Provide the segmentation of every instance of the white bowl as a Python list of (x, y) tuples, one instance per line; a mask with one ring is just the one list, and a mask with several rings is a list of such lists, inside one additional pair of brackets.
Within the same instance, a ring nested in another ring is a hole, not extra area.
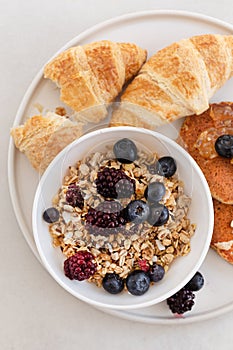
[[(66, 147), (51, 163), (41, 178), (35, 196), (32, 217), (34, 238), (42, 261), (50, 274), (63, 288), (76, 297), (88, 303), (99, 307), (121, 309), (134, 309), (148, 306), (161, 302), (182, 288), (191, 278), (200, 267), (208, 251), (213, 229), (213, 211), (211, 194), (204, 176), (197, 164), (187, 152), (175, 142), (158, 133), (143, 129), (131, 127), (116, 127), (102, 129), (86, 134)], [(185, 191), (192, 199), (189, 215), (192, 223), (196, 223), (197, 227), (194, 235), (191, 239), (191, 251), (187, 256), (176, 258), (162, 281), (150, 287), (148, 291), (142, 296), (134, 296), (126, 292), (115, 295), (110, 294), (103, 289), (85, 281), (81, 282), (69, 279), (64, 275), (63, 268), (64, 256), (59, 248), (54, 248), (48, 229), (48, 225), (41, 217), (45, 209), (52, 206), (52, 199), (60, 187), (69, 166), (74, 164), (92, 150), (102, 150), (106, 145), (110, 145), (124, 137), (132, 139), (146, 149), (157, 152), (159, 156), (172, 155), (177, 162), (178, 176), (184, 183)]]

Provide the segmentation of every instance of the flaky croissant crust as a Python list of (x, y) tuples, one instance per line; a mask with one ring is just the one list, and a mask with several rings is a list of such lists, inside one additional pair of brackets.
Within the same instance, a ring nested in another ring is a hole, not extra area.
[[(127, 87), (121, 98), (123, 104), (121, 110), (114, 113), (111, 122), (111, 126), (120, 125), (132, 125), (133, 122), (139, 126), (146, 127), (152, 129), (165, 122), (170, 122), (185, 116), (195, 114), (200, 114), (208, 109), (210, 99), (214, 94), (233, 74), (233, 36), (207, 34), (196, 36), (182, 40), (162, 49), (153, 55), (142, 67), (139, 73), (133, 81)], [(144, 114), (141, 112), (135, 113), (137, 107), (146, 110)]]
[(78, 112), (94, 106), (103, 106), (103, 108), (93, 109), (91, 113), (84, 115), (80, 114), (80, 119), (85, 119), (88, 121), (97, 123), (106, 116), (106, 104), (114, 100), (121, 91), (124, 84), (130, 79), (137, 74), (145, 60), (147, 55), (146, 51), (134, 44), (130, 43), (116, 43), (104, 40), (85, 45), (73, 47), (61, 53), (45, 66), (44, 71), (44, 77), (53, 80), (60, 88), (60, 99), (68, 105), (74, 111)]

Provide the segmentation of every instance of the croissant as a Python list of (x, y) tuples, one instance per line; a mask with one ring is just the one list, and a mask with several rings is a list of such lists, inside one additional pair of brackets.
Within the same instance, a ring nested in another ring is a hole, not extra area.
[(209, 100), (214, 94), (233, 74), (233, 36), (205, 34), (193, 37), (176, 42), (162, 49), (153, 55), (142, 67), (139, 73), (127, 87), (121, 98), (122, 104), (119, 109), (114, 112), (109, 126), (124, 125), (133, 125), (153, 129), (162, 124), (167, 122), (171, 122), (182, 117), (194, 114), (200, 114), (209, 108)]
[(83, 129), (83, 123), (75, 123), (64, 117), (51, 112), (46, 115), (47, 116), (37, 115), (32, 117), (27, 120), (25, 124), (11, 129), (11, 136), (13, 137), (15, 145), (18, 149), (26, 155), (32, 165), (38, 172), (43, 173), (49, 164), (58, 153), (67, 145), (82, 135)]
[(91, 113), (79, 113), (76, 117), (80, 120), (85, 120), (96, 123), (103, 119), (106, 115), (106, 105), (115, 99), (122, 90), (123, 85), (134, 76), (138, 73), (147, 56), (146, 51), (134, 44), (130, 43), (116, 43), (104, 40), (81, 46), (73, 47), (61, 53), (45, 66), (44, 71), (44, 77), (49, 78), (57, 84), (60, 88), (60, 99), (75, 111), (79, 112), (91, 107), (97, 106), (97, 108), (93, 108)]

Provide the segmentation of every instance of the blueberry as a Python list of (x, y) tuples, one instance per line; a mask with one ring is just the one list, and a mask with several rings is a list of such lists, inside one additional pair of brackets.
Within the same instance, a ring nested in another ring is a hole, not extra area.
[(137, 148), (133, 141), (129, 140), (131, 139), (123, 138), (114, 144), (113, 149), (114, 154), (119, 162), (128, 164), (134, 162), (137, 158)]
[(150, 211), (147, 220), (152, 226), (160, 226), (164, 224), (168, 221), (169, 217), (169, 212), (166, 206), (162, 204), (158, 203), (150, 206)]
[(102, 284), (103, 288), (108, 292), (112, 294), (117, 294), (121, 292), (124, 288), (124, 281), (118, 274), (114, 273), (107, 273), (103, 279)]
[(164, 268), (160, 265), (154, 263), (151, 267), (149, 271), (149, 276), (151, 281), (156, 282), (158, 282), (163, 279), (165, 272)]
[(175, 173), (177, 169), (176, 161), (172, 157), (168, 156), (164, 156), (166, 157), (160, 157), (157, 163), (157, 170), (158, 174), (159, 174), (167, 178), (173, 176)]
[(166, 189), (163, 183), (156, 181), (158, 182), (153, 182), (149, 184), (146, 188), (145, 192), (144, 193), (145, 198), (150, 202), (159, 202), (163, 197), (165, 195)]
[(133, 221), (133, 222), (138, 224), (143, 222), (147, 220), (149, 213), (149, 207), (147, 203), (141, 200), (134, 200), (129, 203), (126, 208), (126, 217), (128, 221)]
[(150, 283), (150, 279), (149, 275), (145, 272), (141, 270), (135, 270), (129, 274), (126, 280), (126, 286), (129, 292), (134, 295), (139, 296), (144, 294), (149, 289)]
[(56, 208), (52, 207), (51, 207), (47, 209), (46, 209), (43, 214), (43, 219), (48, 223), (53, 223), (57, 221), (58, 221), (59, 217), (59, 212)]
[(218, 137), (215, 143), (215, 149), (219, 156), (227, 158), (232, 158), (233, 156), (233, 135), (229, 135), (228, 134)]
[(203, 287), (204, 283), (204, 278), (200, 272), (196, 272), (196, 273), (192, 278), (185, 286), (184, 288), (189, 290), (192, 291), (198, 291)]

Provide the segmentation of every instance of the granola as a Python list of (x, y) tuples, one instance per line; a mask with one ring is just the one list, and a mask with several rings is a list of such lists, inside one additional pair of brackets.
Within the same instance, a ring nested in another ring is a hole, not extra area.
[[(155, 163), (158, 159), (158, 154), (144, 151), (138, 151), (138, 157), (133, 163), (123, 164), (115, 159), (112, 149), (106, 149), (106, 151), (93, 153), (69, 167), (68, 172), (64, 178), (63, 184), (53, 199), (53, 205), (60, 213), (59, 220), (49, 225), (49, 231), (51, 235), (54, 247), (59, 247), (67, 259), (79, 251), (88, 251), (94, 256), (97, 268), (95, 273), (87, 280), (101, 287), (105, 274), (114, 272), (122, 278), (126, 278), (133, 270), (140, 268), (142, 261), (147, 268), (155, 263), (161, 265), (166, 272), (176, 257), (188, 255), (190, 248), (191, 238), (195, 231), (195, 224), (191, 223), (187, 216), (191, 200), (184, 192), (183, 182), (176, 176), (166, 178), (158, 174), (151, 174), (149, 170), (150, 165)], [(148, 184), (156, 181), (163, 182), (166, 191), (160, 203), (164, 204), (169, 209), (169, 219), (164, 225), (156, 227), (151, 225), (146, 221), (138, 224), (129, 221), (116, 229), (106, 229), (102, 232), (93, 230), (86, 224), (85, 219), (89, 209), (98, 207), (105, 200), (97, 191), (95, 183), (98, 171), (106, 167), (120, 169), (128, 176), (135, 181), (135, 191), (130, 198), (120, 198), (116, 200), (124, 209), (130, 201), (140, 199), (146, 201), (144, 193)], [(69, 186), (74, 183), (78, 185), (83, 196), (84, 202), (82, 209), (77, 206), (67, 204), (66, 196)]]

